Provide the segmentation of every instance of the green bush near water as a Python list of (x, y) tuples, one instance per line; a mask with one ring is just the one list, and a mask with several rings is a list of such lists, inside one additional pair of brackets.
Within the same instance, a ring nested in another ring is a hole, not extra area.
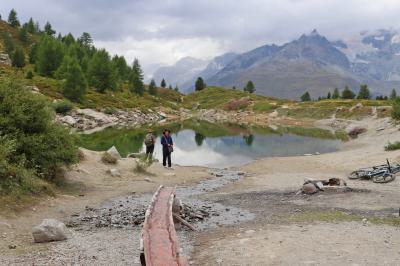
[(21, 192), (26, 192), (35, 193), (45, 189), (48, 184), (41, 180), (53, 181), (58, 169), (63, 166), (68, 166), (78, 161), (78, 150), (75, 144), (75, 140), (68, 130), (61, 126), (53, 122), (54, 114), (51, 109), (47, 100), (42, 96), (34, 94), (17, 85), (8, 83), (4, 83), (0, 85), (0, 139), (0, 195), (5, 195), (16, 189)]

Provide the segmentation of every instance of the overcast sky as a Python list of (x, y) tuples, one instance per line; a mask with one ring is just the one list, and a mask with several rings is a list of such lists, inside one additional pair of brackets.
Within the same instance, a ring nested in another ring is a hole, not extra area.
[(48, 20), (58, 32), (66, 33), (71, 32), (76, 36), (85, 31), (91, 34), (97, 46), (106, 48), (112, 53), (122, 54), (130, 61), (137, 57), (148, 72), (153, 64), (172, 64), (182, 57), (189, 56), (200, 58), (210, 58), (228, 51), (242, 52), (267, 43), (283, 43), (296, 38), (303, 33), (310, 33), (315, 27), (322, 34), (331, 39), (335, 39), (343, 35), (360, 31), (391, 27), (399, 28), (400, 19), (400, 0), (247, 0), (243, 1), (233, 0), (88, 0), (0, 0), (0, 14), (6, 18), (10, 9), (15, 8), (21, 21), (25, 22), (30, 16), (39, 21), (42, 26)]

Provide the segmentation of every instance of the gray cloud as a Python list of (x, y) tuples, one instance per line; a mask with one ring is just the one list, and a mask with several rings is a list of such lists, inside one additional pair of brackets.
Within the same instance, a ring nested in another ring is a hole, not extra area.
[(6, 17), (11, 8), (15, 8), (23, 22), (32, 16), (42, 24), (49, 20), (56, 30), (66, 33), (71, 32), (75, 35), (79, 35), (84, 31), (90, 32), (98, 45), (109, 49), (114, 53), (125, 54), (130, 61), (137, 56), (146, 67), (158, 63), (172, 63), (185, 55), (208, 58), (227, 51), (245, 51), (266, 43), (281, 43), (289, 41), (315, 28), (328, 37), (334, 39), (346, 34), (364, 30), (373, 30), (379, 28), (398, 27), (398, 14), (400, 14), (400, 2), (396, 0), (279, 0), (248, 0), (244, 1), (228, 0), (157, 0), (86, 0), (37, 0), (33, 1), (23, 0), (3, 0), (0, 9), (1, 16)]

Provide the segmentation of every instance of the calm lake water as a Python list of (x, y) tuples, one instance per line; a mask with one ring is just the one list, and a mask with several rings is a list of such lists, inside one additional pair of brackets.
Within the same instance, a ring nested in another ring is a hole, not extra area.
[[(186, 122), (166, 125), (162, 128), (158, 126), (153, 128), (158, 136), (154, 155), (156, 159), (162, 160), (162, 154), (159, 135), (164, 127), (169, 128), (173, 131), (172, 136), (174, 142), (173, 163), (181, 165), (192, 165), (214, 167), (225, 167), (241, 165), (263, 157), (290, 156), (317, 153), (324, 153), (336, 151), (340, 148), (341, 141), (334, 138), (329, 132), (318, 129), (299, 130), (298, 128), (281, 128), (274, 130), (269, 128), (251, 127), (245, 127), (237, 125), (227, 124), (222, 125), (196, 121), (184, 121)], [(81, 146), (92, 150), (103, 151), (113, 146), (117, 148), (123, 157), (130, 153), (144, 151), (143, 141), (147, 127), (141, 128), (124, 129), (110, 128), (88, 135), (80, 135)]]

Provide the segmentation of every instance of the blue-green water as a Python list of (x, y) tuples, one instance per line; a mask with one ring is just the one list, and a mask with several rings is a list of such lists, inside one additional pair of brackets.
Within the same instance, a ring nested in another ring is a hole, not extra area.
[[(273, 130), (268, 128), (246, 127), (235, 125), (224, 125), (193, 121), (188, 121), (180, 124), (177, 123), (163, 126), (172, 129), (172, 136), (174, 143), (174, 151), (172, 155), (173, 163), (181, 165), (191, 165), (215, 167), (224, 167), (240, 165), (265, 157), (290, 156), (307, 154), (332, 152), (340, 149), (341, 141), (336, 139), (327, 132), (319, 130), (309, 130), (305, 132), (300, 130), (286, 129)], [(130, 153), (144, 151), (143, 139), (147, 128), (125, 129), (108, 128), (102, 131), (88, 135), (81, 135), (81, 145), (86, 148), (99, 151), (105, 150), (115, 145), (123, 157)], [(158, 136), (154, 156), (161, 161), (162, 153), (159, 136)], [(155, 127), (156, 135), (161, 136), (162, 127)], [(301, 132), (302, 136), (293, 134)]]

